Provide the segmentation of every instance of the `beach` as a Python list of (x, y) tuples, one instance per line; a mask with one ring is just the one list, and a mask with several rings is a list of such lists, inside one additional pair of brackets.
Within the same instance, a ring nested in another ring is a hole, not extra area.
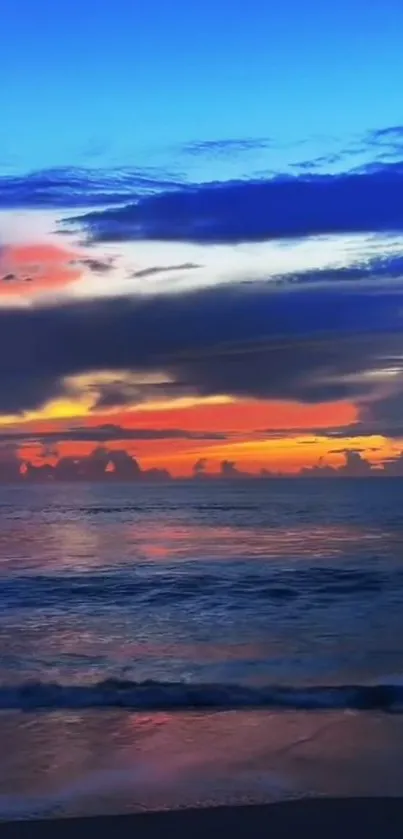
[(208, 834), (231, 837), (231, 839), (292, 837), (299, 835), (313, 839), (321, 839), (325, 834), (328, 839), (364, 836), (368, 839), (394, 839), (403, 835), (403, 798), (382, 798), (360, 799), (346, 799), (306, 800), (260, 806), (206, 808), (164, 812), (71, 819), (0, 823), (0, 839), (51, 839), (55, 834), (61, 839), (76, 839), (119, 835), (120, 839), (135, 836), (141, 839), (158, 839), (163, 836), (174, 836), (178, 839), (184, 839), (190, 835), (195, 839), (204, 837)]

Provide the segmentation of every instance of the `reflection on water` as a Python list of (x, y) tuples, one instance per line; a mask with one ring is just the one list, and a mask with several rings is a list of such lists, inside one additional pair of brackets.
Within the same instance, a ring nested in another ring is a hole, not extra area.
[(80, 684), (110, 678), (235, 682), (337, 683), (390, 677), (403, 672), (403, 520), (401, 515), (402, 481), (281, 481), (207, 485), (134, 486), (70, 485), (0, 488), (0, 606), (0, 678), (8, 684), (30, 680), (49, 680)]
[(0, 509), (2, 520), (0, 535), (0, 572), (21, 573), (24, 569), (41, 571), (72, 569), (83, 571), (126, 563), (160, 560), (172, 561), (246, 557), (299, 559), (356, 555), (391, 554), (403, 545), (402, 528), (397, 517), (401, 496), (401, 481), (380, 482), (342, 481), (288, 481), (260, 482), (230, 486), (185, 486), (153, 487), (85, 485), (37, 486), (0, 488)]
[[(403, 552), (402, 481), (276, 481), (229, 485), (111, 486), (0, 487), (0, 689), (18, 685), (23, 693), (31, 681), (83, 686), (109, 679), (172, 681), (229, 686), (229, 693), (248, 684), (334, 685), (368, 682), (398, 683), (403, 672)], [(311, 792), (331, 794), (396, 794), (402, 790), (403, 716), (365, 714), (295, 713), (143, 714), (99, 712), (94, 709), (86, 713), (0, 714), (0, 814), (95, 812), (236, 800), (263, 800)]]
[(0, 734), (4, 747), (0, 770), (0, 817), (113, 812), (166, 807), (249, 801), (266, 801), (308, 794), (342, 795), (400, 795), (403, 782), (401, 755), (403, 746), (403, 718), (358, 714), (297, 714), (239, 713), (166, 715), (117, 713), (54, 714), (33, 718), (4, 714), (0, 716)]

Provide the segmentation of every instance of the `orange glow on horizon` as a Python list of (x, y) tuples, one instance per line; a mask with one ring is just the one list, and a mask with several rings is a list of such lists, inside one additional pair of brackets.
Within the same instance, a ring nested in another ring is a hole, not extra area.
[[(193, 407), (158, 411), (121, 411), (114, 414), (87, 415), (65, 420), (52, 418), (12, 425), (14, 430), (35, 434), (55, 432), (55, 441), (49, 444), (53, 451), (47, 452), (39, 442), (25, 443), (20, 446), (20, 457), (36, 463), (55, 462), (58, 457), (87, 457), (99, 444), (111, 450), (124, 449), (139, 461), (143, 468), (166, 468), (176, 477), (191, 474), (194, 463), (201, 457), (207, 459), (207, 471), (216, 473), (222, 460), (235, 461), (241, 470), (257, 473), (263, 468), (276, 472), (296, 473), (303, 467), (316, 465), (321, 457), (327, 465), (338, 466), (343, 462), (343, 455), (333, 450), (348, 448), (359, 448), (368, 451), (367, 458), (375, 463), (396, 453), (396, 446), (383, 438), (332, 439), (326, 436), (326, 428), (346, 426), (357, 419), (356, 408), (350, 403), (309, 405), (281, 402), (258, 402), (250, 400), (211, 405), (195, 403)], [(197, 439), (184, 437), (145, 439), (124, 439), (101, 442), (93, 441), (57, 441), (57, 432), (73, 428), (96, 428), (104, 424), (120, 426), (132, 433), (137, 429), (168, 431), (180, 428), (186, 432), (206, 434), (206, 438)], [(223, 440), (207, 438), (210, 432), (223, 433)]]

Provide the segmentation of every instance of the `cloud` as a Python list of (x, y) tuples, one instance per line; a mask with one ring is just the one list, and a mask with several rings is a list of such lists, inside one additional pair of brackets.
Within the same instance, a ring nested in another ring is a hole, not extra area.
[(0, 444), (9, 442), (14, 444), (32, 441), (48, 445), (53, 443), (58, 444), (64, 442), (97, 442), (109, 443), (113, 441), (126, 441), (133, 440), (142, 441), (183, 439), (188, 440), (199, 440), (222, 441), (228, 439), (228, 435), (224, 432), (208, 431), (192, 431), (181, 429), (126, 428), (115, 424), (104, 424), (92, 427), (84, 426), (73, 427), (51, 431), (42, 431), (28, 430), (14, 431), (0, 430)]
[(206, 476), (206, 469), (209, 461), (205, 458), (200, 458), (194, 463), (192, 470), (193, 475), (195, 478), (202, 477)]
[[(278, 177), (280, 163), (282, 172), (300, 171), (304, 178), (310, 172), (325, 171), (330, 167), (347, 170), (358, 156), (365, 164), (384, 162), (403, 157), (403, 126), (397, 125), (371, 130), (360, 136), (352, 137), (347, 146), (342, 138), (321, 136), (301, 139), (290, 143), (279, 142), (271, 137), (239, 137), (195, 140), (169, 150), (160, 149), (159, 160), (175, 157), (173, 168), (164, 164), (160, 166), (94, 166), (92, 162), (106, 146), (98, 141), (90, 141), (87, 151), (83, 150), (83, 161), (91, 165), (56, 167), (20, 174), (0, 175), (0, 208), (66, 208), (105, 207), (113, 205), (124, 205), (145, 195), (180, 189), (205, 172), (207, 163), (212, 173), (215, 165), (221, 179), (223, 171), (242, 172), (242, 178), (256, 172), (257, 159), (266, 178), (270, 172), (273, 181), (286, 179)], [(302, 147), (313, 148), (315, 156), (299, 162), (293, 159), (296, 149)], [(266, 166), (261, 154), (266, 158), (268, 149), (270, 153), (270, 169)], [(199, 175), (195, 174), (200, 160), (203, 167)], [(178, 175), (178, 165), (185, 173)]]
[(330, 152), (307, 160), (300, 161), (296, 163), (292, 164), (292, 169), (311, 172), (321, 169), (325, 166), (331, 165), (342, 162), (344, 160), (344, 156), (343, 152)]
[(113, 268), (113, 264), (112, 260), (103, 260), (96, 258), (88, 257), (84, 257), (86, 258), (76, 259), (71, 261), (71, 265), (80, 265), (87, 268), (94, 273), (101, 274), (110, 272)]
[(348, 477), (352, 478), (363, 477), (368, 477), (379, 474), (384, 475), (384, 470), (375, 467), (363, 457), (360, 450), (346, 449), (341, 452), (344, 454), (344, 463), (338, 467), (333, 467), (327, 464), (322, 456), (317, 464), (311, 467), (303, 467), (299, 474), (304, 477)]
[(220, 475), (224, 478), (228, 479), (232, 479), (240, 477), (246, 473), (241, 472), (237, 467), (236, 463), (232, 461), (227, 460), (223, 460), (220, 464)]
[(358, 401), (359, 420), (352, 426), (348, 426), (344, 428), (346, 435), (351, 437), (358, 436), (381, 435), (386, 437), (399, 439), (403, 438), (403, 376), (399, 374), (392, 378), (387, 387), (382, 388), (377, 398), (362, 399)]
[[(372, 394), (357, 398), (356, 403), (358, 418), (355, 423), (326, 429), (326, 436), (336, 439), (347, 438), (357, 438), (373, 436), (380, 436), (392, 439), (403, 439), (403, 390), (402, 355), (398, 354), (394, 360), (391, 356), (390, 363), (395, 365), (395, 370), (391, 369), (388, 376)], [(324, 431), (316, 428), (309, 431), (319, 435)]]
[[(147, 384), (150, 374), (160, 374), (159, 397), (172, 395), (207, 396), (228, 394), (233, 396), (318, 402), (342, 399), (369, 399), (390, 376), (390, 369), (402, 364), (403, 339), (400, 287), (373, 291), (331, 287), (273, 291), (264, 282), (248, 285), (235, 285), (139, 298), (107, 298), (14, 308), (0, 308), (0, 412), (10, 414), (38, 407), (52, 399), (68, 395), (77, 396), (71, 377), (109, 371), (134, 372), (145, 381), (137, 390), (129, 389), (128, 400), (144, 401), (156, 393), (156, 384)], [(118, 403), (122, 395), (118, 384), (115, 399)], [(110, 405), (115, 397), (109, 392)]]
[(180, 178), (168, 174), (164, 176), (154, 170), (127, 168), (96, 169), (92, 168), (61, 167), (19, 175), (0, 175), (0, 208), (51, 208), (105, 206), (124, 203), (134, 196), (152, 191), (178, 188), (182, 183)]
[(392, 157), (402, 156), (403, 152), (403, 125), (396, 125), (374, 130), (368, 133), (363, 141), (367, 146), (378, 151), (380, 159), (385, 159), (385, 151), (389, 158)]
[(216, 140), (203, 140), (190, 142), (181, 146), (181, 150), (182, 154), (194, 156), (206, 156), (223, 157), (252, 152), (263, 149), (269, 148), (273, 146), (273, 139), (267, 138), (236, 138)]
[(183, 271), (196, 269), (203, 267), (200, 265), (195, 263), (187, 262), (176, 265), (156, 266), (149, 267), (139, 270), (135, 271), (132, 276), (135, 278), (142, 278), (155, 275), (156, 274), (174, 271)]
[(275, 177), (266, 180), (229, 182), (186, 186), (173, 190), (144, 195), (123, 206), (93, 211), (67, 221), (67, 227), (76, 225), (86, 231), (91, 240), (100, 242), (143, 239), (165, 241), (178, 241), (215, 244), (255, 242), (273, 238), (288, 238), (324, 234), (398, 231), (403, 229), (403, 169), (384, 164), (373, 171), (334, 175), (307, 175)]
[(344, 463), (338, 467), (333, 467), (326, 464), (324, 458), (320, 458), (319, 463), (311, 467), (306, 467), (302, 468), (299, 474), (304, 477), (347, 477), (351, 478), (360, 477), (403, 477), (403, 452), (398, 453), (395, 457), (390, 458), (377, 465), (372, 464), (362, 455), (362, 450), (358, 449), (351, 450), (344, 449), (342, 450), (334, 450), (344, 455)]
[(131, 456), (126, 450), (110, 450), (106, 447), (98, 446), (89, 455), (82, 457), (62, 457), (53, 465), (45, 464), (35, 465), (30, 462), (25, 462), (25, 470), (21, 472), (21, 461), (17, 461), (12, 474), (9, 470), (2, 470), (0, 461), (0, 480), (41, 481), (95, 481), (116, 480), (120, 481), (157, 480), (171, 480), (171, 474), (166, 469), (157, 469), (143, 470), (136, 459)]

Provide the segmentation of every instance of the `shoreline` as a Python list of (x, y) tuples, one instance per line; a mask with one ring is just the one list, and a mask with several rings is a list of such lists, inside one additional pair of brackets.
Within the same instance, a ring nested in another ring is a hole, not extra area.
[(400, 839), (403, 835), (403, 797), (375, 798), (312, 798), (261, 805), (241, 805), (136, 813), (124, 815), (54, 818), (49, 819), (0, 822), (0, 839), (52, 839), (56, 834), (59, 839), (88, 839), (118, 835), (122, 839), (133, 837), (144, 839), (156, 839), (173, 836), (177, 839), (205, 839), (207, 831), (211, 831), (212, 835), (229, 836), (233, 839), (256, 839), (300, 836), (308, 839), (331, 839), (363, 836), (367, 839)]

